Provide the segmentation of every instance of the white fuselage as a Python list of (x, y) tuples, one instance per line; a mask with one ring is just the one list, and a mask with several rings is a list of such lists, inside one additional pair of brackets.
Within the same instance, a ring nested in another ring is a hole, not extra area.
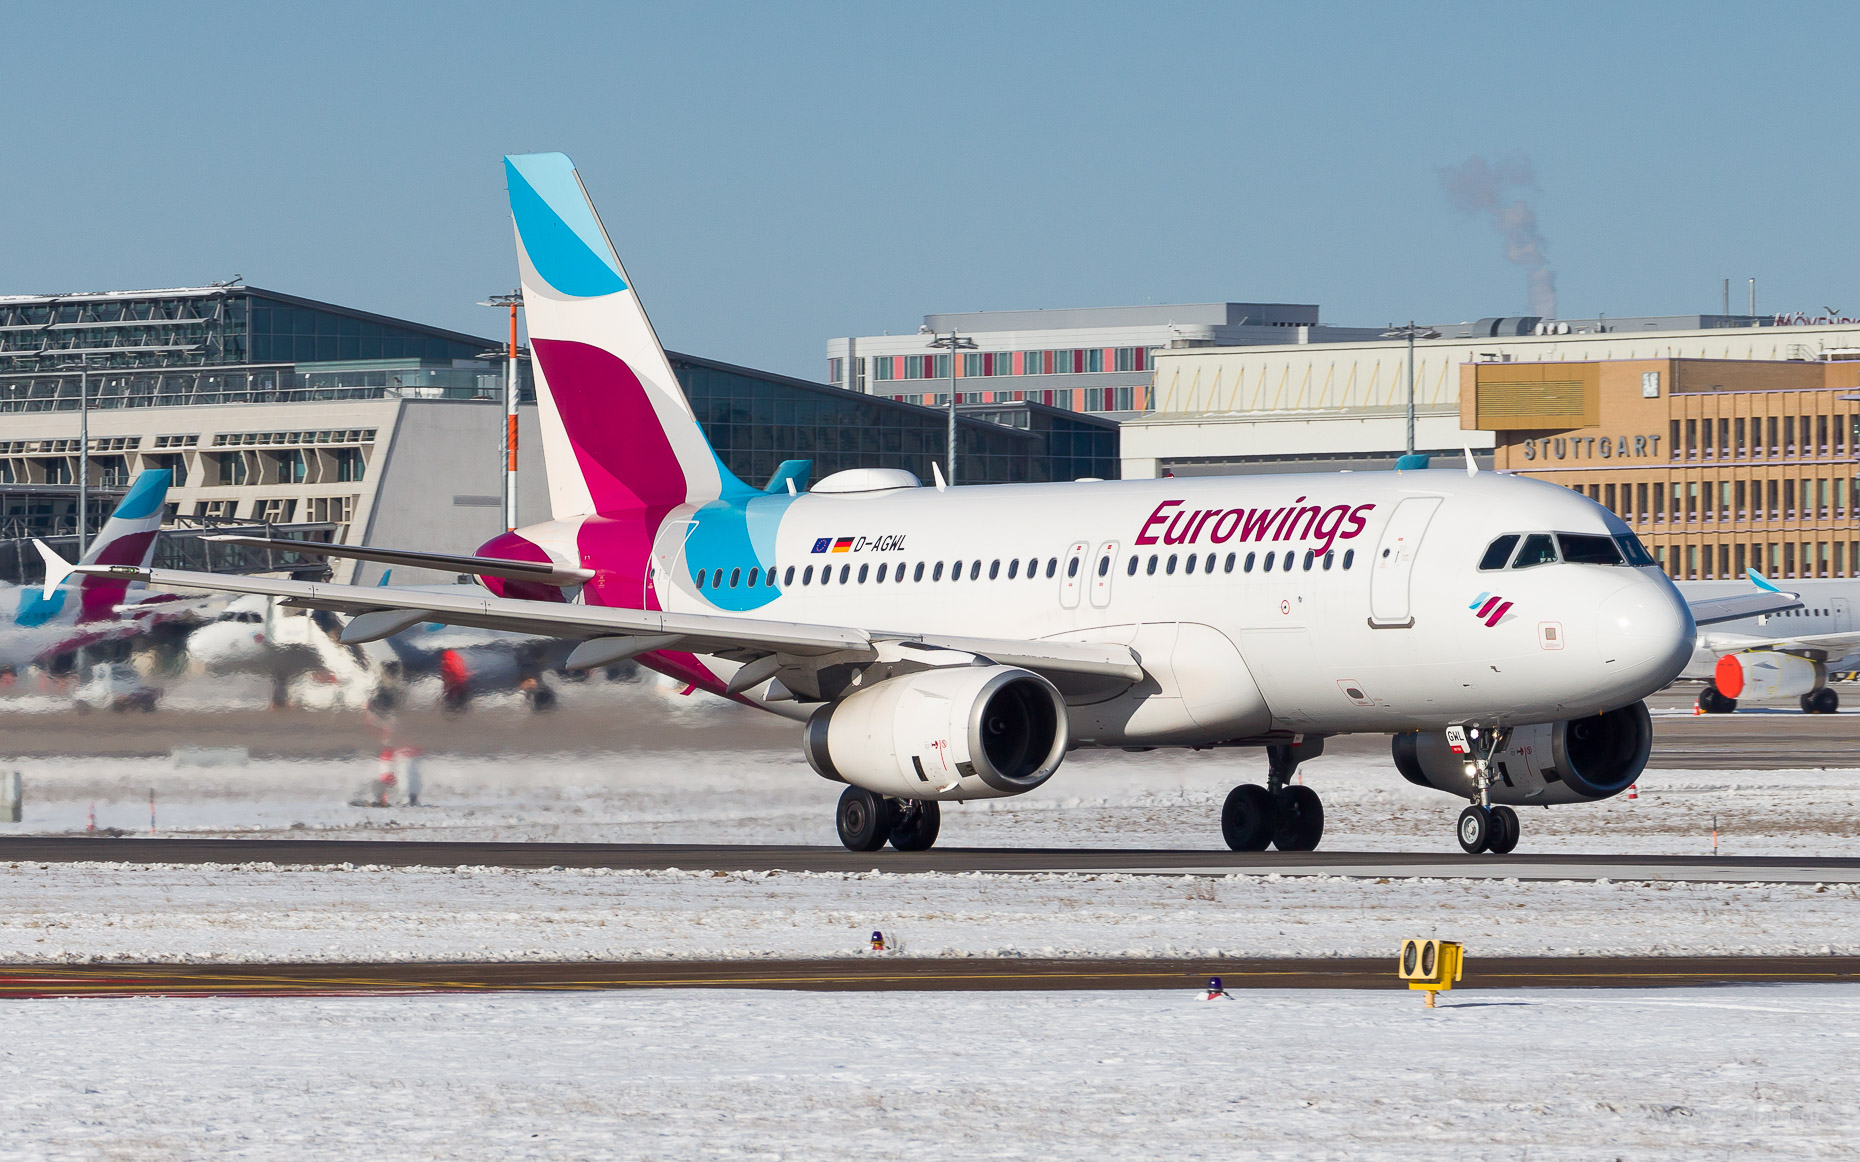
[[(654, 560), (669, 608), (799, 622), (981, 637), (1120, 643), (1133, 646), (1150, 678), (1134, 687), (1066, 690), (1075, 741), (1107, 745), (1194, 744), (1280, 731), (1323, 733), (1436, 729), (1459, 722), (1532, 723), (1586, 716), (1634, 702), (1671, 680), (1691, 655), (1696, 631), (1682, 597), (1658, 568), (1559, 563), (1483, 572), (1478, 566), (1489, 543), (1503, 533), (1627, 534), (1619, 519), (1574, 492), (1523, 478), (1437, 470), (893, 490), (848, 495), (812, 494), (750, 502), (742, 560), (687, 560), (676, 537), (660, 537)], [(739, 575), (776, 570), (777, 596), (752, 592)], [(1345, 516), (1258, 520), (1250, 515), (1295, 507)], [(734, 664), (707, 660), (722, 675)]]

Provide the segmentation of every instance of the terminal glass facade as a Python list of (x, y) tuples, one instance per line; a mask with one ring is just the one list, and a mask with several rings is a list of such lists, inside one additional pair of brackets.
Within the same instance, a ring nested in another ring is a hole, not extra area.
[[(782, 459), (811, 459), (813, 480), (849, 468), (898, 467), (931, 481), (933, 462), (942, 462), (947, 446), (947, 413), (674, 353), (670, 359), (702, 427), (722, 461), (744, 481), (759, 486), (770, 478)], [(1040, 408), (1040, 417), (1017, 425), (965, 413), (958, 418), (959, 477), (962, 484), (1040, 482), (1088, 476), (1115, 477), (1118, 463), (1116, 426), (1107, 422), (1048, 415)]]

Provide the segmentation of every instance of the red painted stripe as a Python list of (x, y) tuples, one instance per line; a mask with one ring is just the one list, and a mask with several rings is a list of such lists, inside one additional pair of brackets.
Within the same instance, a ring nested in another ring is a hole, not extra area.
[(1505, 602), (1497, 608), (1486, 621), (1487, 627), (1494, 627), (1512, 607), (1513, 603), (1509, 602)]
[(1482, 618), (1486, 617), (1490, 612), (1503, 598), (1494, 595), (1477, 611), (1476, 616)]

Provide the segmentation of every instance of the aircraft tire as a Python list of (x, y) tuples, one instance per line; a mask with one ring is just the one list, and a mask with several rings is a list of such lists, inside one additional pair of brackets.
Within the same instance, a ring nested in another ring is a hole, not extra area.
[(1839, 709), (1839, 696), (1832, 688), (1824, 686), (1801, 696), (1800, 703), (1804, 713), (1817, 714), (1826, 714), (1837, 713)]
[(872, 792), (856, 787), (848, 787), (840, 798), (836, 812), (836, 826), (842, 843), (849, 851), (870, 852), (879, 850), (889, 840), (896, 810), (890, 801)]
[(1515, 811), (1509, 806), (1501, 805), (1490, 809), (1490, 834), (1487, 841), (1487, 850), (1495, 854), (1508, 854), (1516, 848), (1521, 835), (1521, 824)]
[(1322, 836), (1324, 820), (1321, 798), (1310, 788), (1299, 784), (1283, 787), (1275, 796), (1273, 845), (1280, 851), (1311, 851), (1316, 849)]
[(908, 802), (895, 812), (895, 820), (889, 832), (889, 841), (894, 850), (914, 852), (929, 850), (934, 844), (940, 829), (940, 806), (935, 800)]
[(1242, 784), (1232, 790), (1224, 803), (1221, 815), (1222, 836), (1232, 851), (1264, 851), (1274, 838), (1274, 807), (1271, 795), (1265, 788), (1256, 784)]
[(1486, 850), (1492, 831), (1490, 815), (1486, 808), (1475, 804), (1467, 807), (1461, 812), (1458, 821), (1457, 836), (1460, 845), (1467, 854), (1478, 854)]
[(1709, 681), (1701, 690), (1697, 700), (1698, 708), (1704, 712), (1710, 714), (1735, 712), (1737, 705), (1736, 699), (1725, 696)]

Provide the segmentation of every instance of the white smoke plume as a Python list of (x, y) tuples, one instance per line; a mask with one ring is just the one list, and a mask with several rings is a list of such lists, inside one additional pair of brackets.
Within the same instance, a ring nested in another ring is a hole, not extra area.
[(1527, 269), (1529, 313), (1551, 319), (1557, 316), (1556, 273), (1549, 267), (1544, 252), (1545, 240), (1538, 228), (1536, 214), (1521, 193), (1538, 189), (1530, 162), (1522, 157), (1504, 160), (1495, 165), (1476, 155), (1458, 166), (1439, 167), (1436, 171), (1452, 205), (1465, 215), (1484, 217), (1502, 237), (1508, 260)]

